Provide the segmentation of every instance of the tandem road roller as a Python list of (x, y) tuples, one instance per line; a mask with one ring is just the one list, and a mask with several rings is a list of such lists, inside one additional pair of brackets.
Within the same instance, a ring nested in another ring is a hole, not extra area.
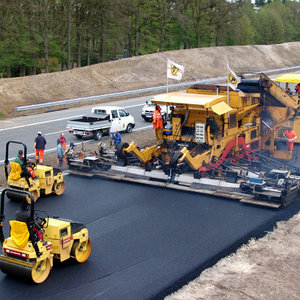
[(1, 195), (0, 228), (0, 238), (2, 246), (2, 252), (0, 255), (0, 269), (5, 274), (27, 280), (37, 284), (44, 282), (49, 276), (53, 263), (53, 259), (62, 262), (71, 258), (79, 263), (83, 263), (89, 258), (91, 251), (91, 242), (87, 228), (83, 224), (59, 218), (40, 217), (34, 209), (34, 198), (28, 191), (17, 191), (21, 199), (26, 203), (26, 199), (30, 199), (30, 206), (28, 214), (28, 219), (27, 223), (14, 220), (9, 221), (10, 225), (10, 236), (5, 239), (3, 230), (4, 214), (4, 200), (7, 193), (16, 191), (5, 187)]
[[(26, 145), (21, 142), (14, 141), (10, 141), (6, 144), (5, 167), (5, 173), (8, 187), (13, 189), (29, 191), (32, 194), (35, 202), (39, 198), (41, 194), (46, 195), (53, 193), (57, 195), (62, 195), (65, 189), (65, 184), (63, 174), (60, 169), (42, 165), (36, 165), (31, 162), (27, 161), (27, 149)], [(22, 146), (23, 150), (24, 151), (20, 150), (24, 157), (22, 158), (23, 164), (15, 162), (9, 162), (9, 148), (11, 144), (18, 144)], [(20, 193), (10, 192), (6, 194), (10, 199), (14, 200), (18, 200), (19, 194)]]

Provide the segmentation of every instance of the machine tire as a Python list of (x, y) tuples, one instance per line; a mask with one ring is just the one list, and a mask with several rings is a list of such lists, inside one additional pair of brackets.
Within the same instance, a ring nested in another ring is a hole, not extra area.
[(84, 137), (81, 135), (76, 134), (76, 136), (75, 134), (76, 138), (81, 139)]
[(126, 131), (127, 133), (131, 133), (133, 128), (133, 126), (130, 122), (127, 126)]
[(65, 187), (65, 183), (64, 181), (57, 183), (57, 181), (55, 181), (53, 185), (53, 192), (57, 195), (62, 195), (64, 193)]
[[(32, 195), (34, 199), (34, 202), (36, 202), (38, 198), (38, 192), (39, 191), (35, 190), (30, 192)], [(30, 198), (29, 200), (27, 196), (27, 198), (28, 204), (30, 202)]]
[(31, 273), (31, 278), (34, 283), (38, 284), (44, 282), (48, 277), (50, 273), (51, 269), (51, 264), (49, 258), (47, 258), (43, 260), (35, 263), (32, 268)]
[(176, 151), (171, 158), (169, 164), (170, 167), (176, 167), (177, 163), (178, 163), (178, 159), (182, 157), (183, 154), (181, 152), (177, 151)]
[(121, 142), (121, 143), (117, 145), (116, 154), (118, 158), (124, 158), (126, 157), (126, 153), (124, 153), (124, 149), (128, 147), (129, 145), (129, 144), (125, 142)]
[(99, 131), (95, 131), (94, 134), (95, 135), (93, 135), (95, 140), (100, 140), (101, 139), (103, 134), (101, 130), (97, 130)]
[(91, 241), (89, 237), (87, 241), (81, 242), (78, 240), (74, 241), (74, 243), (71, 250), (71, 254), (78, 263), (82, 263), (86, 261), (89, 257), (91, 252)]

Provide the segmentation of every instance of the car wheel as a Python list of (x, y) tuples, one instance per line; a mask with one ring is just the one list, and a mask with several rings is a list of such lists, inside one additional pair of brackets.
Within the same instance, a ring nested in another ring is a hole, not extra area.
[(128, 124), (126, 130), (127, 133), (131, 133), (133, 128), (132, 124)]
[(102, 131), (100, 130), (95, 132), (94, 133), (94, 139), (96, 140), (100, 140), (102, 137)]

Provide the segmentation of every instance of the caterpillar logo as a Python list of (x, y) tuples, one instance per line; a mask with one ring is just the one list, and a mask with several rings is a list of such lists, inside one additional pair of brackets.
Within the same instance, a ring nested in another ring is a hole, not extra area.
[(236, 78), (232, 73), (228, 73), (228, 82), (229, 82), (234, 85), (237, 85), (238, 83), (237, 79)]
[(175, 65), (171, 64), (171, 70), (170, 68), (171, 73), (173, 76), (177, 76), (178, 75), (179, 67), (178, 69)]

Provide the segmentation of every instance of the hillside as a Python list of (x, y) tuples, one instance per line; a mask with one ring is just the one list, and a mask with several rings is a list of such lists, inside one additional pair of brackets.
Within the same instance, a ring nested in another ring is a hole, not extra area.
[(293, 42), (276, 45), (259, 45), (203, 48), (173, 51), (135, 57), (113, 61), (61, 72), (16, 78), (0, 79), (0, 111), (3, 115), (8, 117), (13, 115), (13, 108), (17, 106), (96, 95), (162, 85), (166, 85), (166, 60), (169, 58), (185, 67), (184, 81), (193, 81), (218, 76), (226, 76), (226, 64), (228, 60), (231, 68), (237, 72), (244, 73), (300, 65), (300, 42)]

